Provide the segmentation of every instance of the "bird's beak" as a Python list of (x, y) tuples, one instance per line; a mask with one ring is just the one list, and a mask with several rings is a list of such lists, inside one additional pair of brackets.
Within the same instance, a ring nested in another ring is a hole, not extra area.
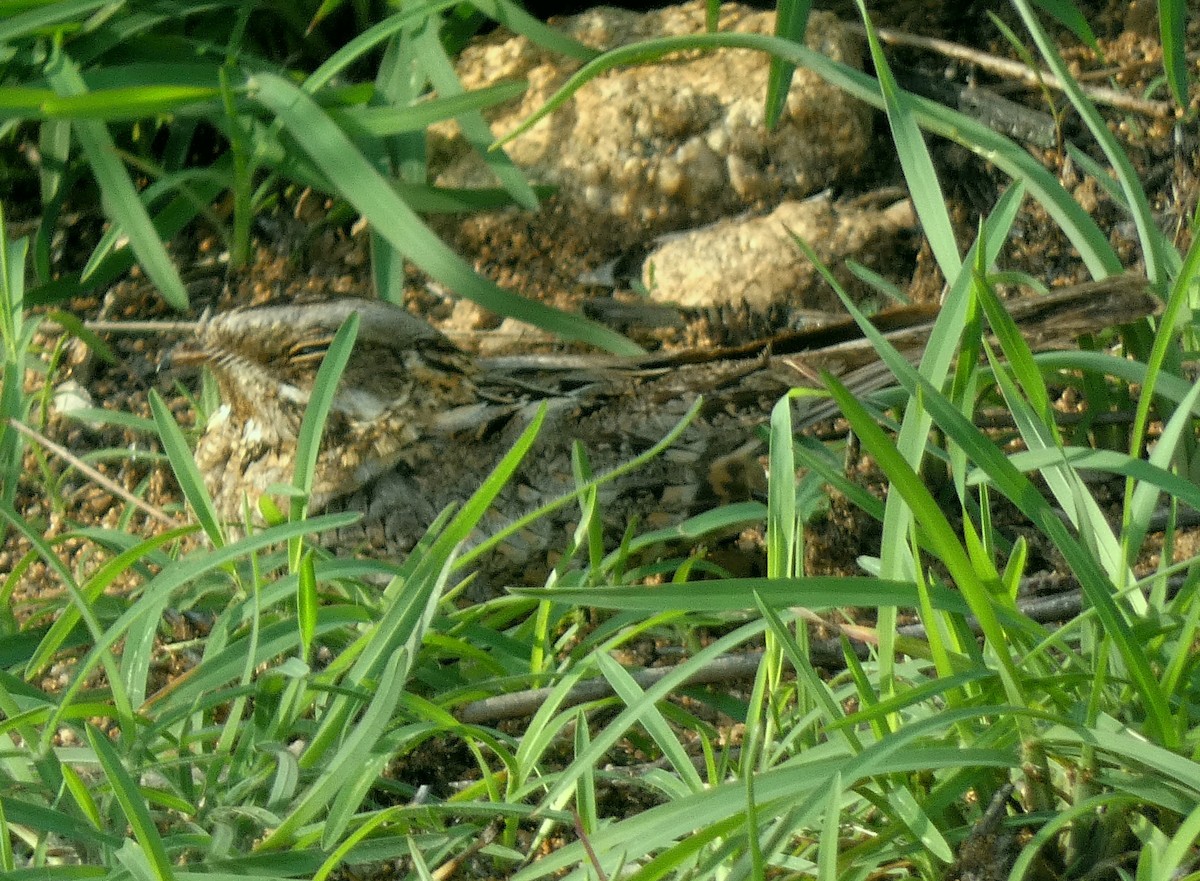
[(186, 341), (178, 344), (170, 350), (160, 362), (159, 371), (187, 371), (196, 370), (208, 363), (210, 359), (209, 354), (193, 342)]

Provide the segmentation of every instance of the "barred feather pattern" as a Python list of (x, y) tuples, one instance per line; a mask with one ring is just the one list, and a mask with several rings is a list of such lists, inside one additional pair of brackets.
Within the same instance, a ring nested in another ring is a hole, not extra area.
[[(194, 455), (220, 515), (232, 524), (270, 485), (290, 483), (299, 428), (320, 362), (334, 334), (351, 312), (359, 313), (360, 331), (326, 423), (310, 510), (358, 510), (364, 518), (333, 539), (340, 547), (395, 558), (410, 550), (439, 512), (470, 497), (544, 403), (547, 415), (535, 445), (478, 526), (476, 541), (575, 488), (571, 449), (578, 440), (596, 475), (623, 465), (661, 440), (703, 395), (701, 411), (666, 452), (600, 489), (607, 531), (618, 537), (634, 517), (648, 529), (669, 525), (714, 504), (754, 497), (766, 484), (752, 432), (789, 387), (816, 385), (821, 370), (831, 370), (860, 395), (887, 385), (889, 376), (870, 347), (848, 327), (786, 332), (754, 343), (630, 359), (595, 356), (524, 356), (483, 359), (464, 354), (425, 322), (385, 302), (344, 298), (321, 303), (235, 310), (204, 320), (196, 337), (177, 347), (171, 359), (178, 365), (206, 365), (216, 377), (223, 403), (208, 425)], [(1034, 346), (1044, 348), (1158, 311), (1158, 301), (1141, 282), (1124, 277), (1010, 303), (1010, 311)], [(484, 566), (493, 582), (526, 582), (543, 574), (555, 549), (566, 545), (579, 508), (569, 505), (511, 535)], [(876, 316), (896, 347), (913, 360), (919, 357), (936, 310), (913, 308)], [(802, 426), (833, 415), (819, 398), (797, 403), (796, 422)]]

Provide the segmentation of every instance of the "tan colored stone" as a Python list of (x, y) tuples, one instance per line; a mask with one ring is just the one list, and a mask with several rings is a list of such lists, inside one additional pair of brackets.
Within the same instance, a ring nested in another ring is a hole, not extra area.
[[(651, 253), (643, 267), (643, 282), (655, 301), (696, 308), (743, 304), (761, 313), (782, 304), (798, 310), (840, 310), (839, 301), (792, 239), (792, 234), (807, 242), (845, 282), (850, 274), (842, 271), (842, 262), (849, 257), (887, 275), (889, 256), (897, 253), (903, 238), (916, 229), (916, 216), (907, 198), (884, 208), (839, 205), (822, 195), (802, 201), (786, 201), (766, 216), (725, 220), (703, 228), (673, 235)], [(901, 272), (906, 278), (909, 271), (905, 262)]]
[[(871, 127), (871, 110), (802, 68), (796, 72), (783, 117), (774, 131), (764, 129), (764, 100), (769, 57), (746, 49), (683, 53), (662, 63), (609, 71), (584, 85), (570, 102), (506, 147), (512, 158), (535, 181), (559, 186), (560, 215), (582, 225), (577, 234), (589, 236), (592, 252), (606, 256), (663, 232), (703, 224), (750, 208), (767, 209), (783, 198), (808, 195), (855, 171), (865, 155)], [(457, 73), (469, 89), (521, 77), (531, 84), (523, 98), (492, 113), (490, 120), (497, 135), (507, 133), (539, 107), (580, 67), (580, 63), (548, 52), (524, 39), (499, 31), (462, 51)], [(704, 32), (704, 3), (695, 2), (642, 14), (603, 7), (553, 23), (581, 43), (602, 50), (656, 37)], [(442, 128), (432, 156), (440, 184), (451, 186), (496, 185), (489, 171), (449, 126)], [(809, 21), (807, 45), (846, 64), (859, 65), (861, 46), (832, 15), (816, 11)], [(728, 3), (721, 8), (721, 31), (772, 34), (775, 14)]]

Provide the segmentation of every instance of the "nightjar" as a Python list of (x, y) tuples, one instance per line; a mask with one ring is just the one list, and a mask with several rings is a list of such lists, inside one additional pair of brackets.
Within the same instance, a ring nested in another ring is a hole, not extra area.
[[(883, 387), (890, 376), (850, 324), (802, 332), (715, 351), (674, 353), (632, 360), (598, 356), (536, 356), (483, 359), (465, 354), (429, 325), (400, 308), (380, 301), (345, 298), (318, 303), (233, 310), (201, 321), (195, 338), (180, 344), (171, 356), (174, 365), (206, 365), (215, 376), (223, 401), (196, 448), (195, 457), (221, 517), (240, 522), (245, 498), (252, 503), (272, 485), (290, 483), (298, 432), (316, 372), (333, 335), (352, 311), (361, 319), (356, 343), (330, 410), (309, 510), (351, 510), (363, 513), (361, 522), (335, 536), (338, 546), (393, 558), (407, 552), (446, 506), (466, 501), (545, 403), (548, 412), (535, 445), (479, 525), (481, 538), (574, 488), (572, 445), (581, 441), (595, 474), (620, 466), (660, 441), (703, 394), (700, 412), (670, 448), (635, 471), (603, 485), (599, 494), (607, 528), (618, 538), (633, 517), (647, 528), (672, 524), (705, 507), (754, 495), (765, 484), (752, 429), (791, 386), (814, 384), (819, 370), (829, 368), (860, 394)], [(1045, 346), (1154, 312), (1158, 303), (1142, 284), (1125, 277), (1008, 304), (1035, 346)], [(494, 578), (509, 580), (545, 570), (548, 555), (565, 545), (578, 507), (567, 505), (510, 537), (487, 566)], [(876, 322), (909, 357), (918, 357), (936, 309), (914, 307), (877, 315)], [(797, 415), (800, 425), (831, 414), (816, 398)]]

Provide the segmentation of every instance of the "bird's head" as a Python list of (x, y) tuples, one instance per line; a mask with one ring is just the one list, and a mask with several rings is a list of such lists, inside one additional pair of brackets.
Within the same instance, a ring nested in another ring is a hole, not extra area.
[(171, 367), (208, 367), (217, 381), (223, 405), (211, 417), (195, 455), (221, 513), (236, 518), (243, 495), (260, 496), (269, 484), (290, 481), (297, 436), (321, 364), (336, 333), (351, 313), (358, 313), (359, 327), (353, 350), (336, 390), (328, 416), (314, 490), (314, 502), (351, 491), (395, 463), (426, 434), (429, 425), (447, 409), (469, 403), (476, 398), (469, 359), (429, 325), (400, 308), (384, 302), (348, 298), (317, 303), (239, 309), (202, 319), (193, 338), (180, 343), (171, 354)]

